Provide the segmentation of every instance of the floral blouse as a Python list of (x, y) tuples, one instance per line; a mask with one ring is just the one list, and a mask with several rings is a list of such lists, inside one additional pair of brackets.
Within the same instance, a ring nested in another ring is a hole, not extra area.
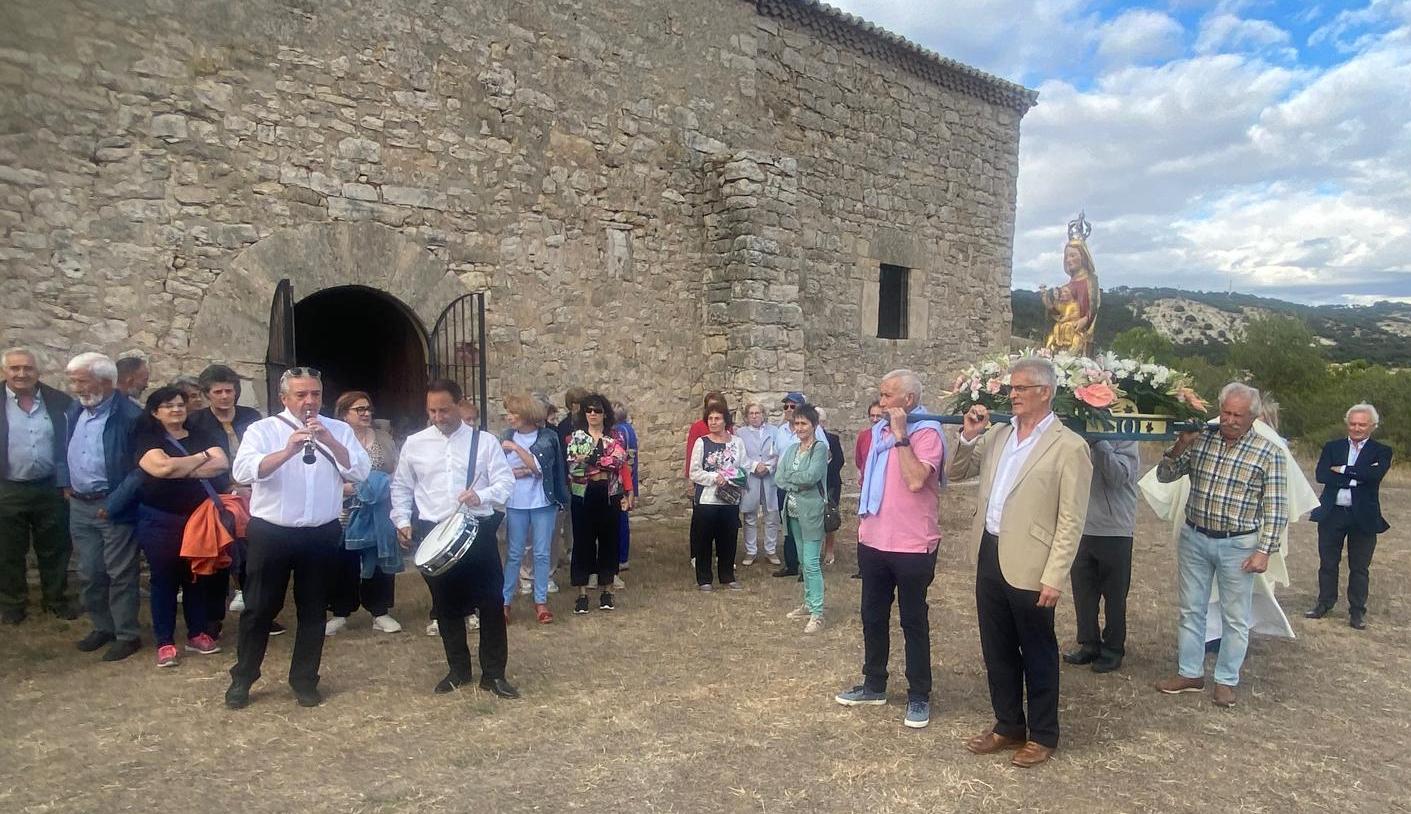
[(567, 445), (568, 471), (571, 494), (580, 497), (585, 496), (589, 482), (606, 482), (608, 496), (614, 496), (630, 492), (633, 484), (629, 452), (619, 439), (608, 433), (595, 442), (587, 431), (577, 430), (570, 437)]

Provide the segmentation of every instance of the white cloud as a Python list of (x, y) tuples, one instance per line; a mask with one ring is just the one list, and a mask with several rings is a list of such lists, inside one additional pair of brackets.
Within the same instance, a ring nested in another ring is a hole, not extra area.
[(1098, 32), (1097, 55), (1108, 65), (1140, 64), (1168, 59), (1181, 53), (1184, 29), (1179, 22), (1166, 14), (1146, 9), (1136, 9), (1127, 11), (1102, 25)]
[(1230, 13), (1216, 13), (1203, 20), (1195, 48), (1196, 52), (1202, 54), (1227, 53), (1262, 53), (1290, 60), (1297, 58), (1297, 52), (1291, 45), (1291, 38), (1288, 32), (1266, 20), (1244, 19)]

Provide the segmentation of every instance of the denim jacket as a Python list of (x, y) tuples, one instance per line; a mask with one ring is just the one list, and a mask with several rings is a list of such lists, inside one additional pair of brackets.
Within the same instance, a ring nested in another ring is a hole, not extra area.
[[(569, 505), (570, 499), (564, 450), (562, 442), (553, 428), (541, 427), (537, 432), (536, 438), (529, 448), (529, 452), (537, 459), (543, 479), (543, 485), (546, 499), (561, 508)], [(512, 440), (515, 432), (514, 428), (508, 428), (501, 433), (500, 441)]]

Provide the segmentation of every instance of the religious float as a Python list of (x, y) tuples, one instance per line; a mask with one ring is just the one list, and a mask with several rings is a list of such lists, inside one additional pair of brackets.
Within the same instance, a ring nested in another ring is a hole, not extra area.
[(1053, 412), (1069, 427), (1090, 439), (1166, 441), (1180, 433), (1204, 426), (1208, 405), (1194, 390), (1189, 375), (1145, 359), (1122, 358), (1111, 352), (1093, 353), (1092, 345), (1101, 293), (1092, 259), (1086, 241), (1092, 230), (1083, 213), (1068, 225), (1068, 241), (1064, 250), (1064, 267), (1070, 282), (1055, 290), (1040, 286), (1041, 299), (1054, 323), (1043, 346), (976, 361), (957, 374), (948, 393), (950, 415), (924, 417), (944, 423), (961, 424), (965, 412), (978, 403), (989, 409), (992, 420), (1007, 421), (1010, 407), (1008, 370), (1013, 362), (1026, 356), (1039, 356), (1052, 361), (1058, 377)]

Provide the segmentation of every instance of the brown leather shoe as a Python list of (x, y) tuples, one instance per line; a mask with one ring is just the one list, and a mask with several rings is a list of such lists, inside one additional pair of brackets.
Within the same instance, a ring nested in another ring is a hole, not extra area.
[(1011, 761), (1012, 765), (1022, 768), (1030, 768), (1048, 761), (1055, 750), (1051, 747), (1044, 746), (1034, 741), (1027, 741), (1015, 754)]
[(1188, 678), (1178, 675), (1154, 683), (1155, 689), (1166, 694), (1176, 694), (1202, 691), (1205, 685), (1204, 678)]
[(1236, 695), (1234, 687), (1221, 684), (1215, 682), (1212, 695), (1212, 700), (1215, 705), (1222, 707), (1233, 707), (1236, 703)]
[(995, 753), (1008, 749), (1014, 749), (1025, 745), (1024, 739), (1004, 736), (997, 734), (993, 730), (989, 730), (968, 740), (965, 747), (973, 753), (982, 755)]

